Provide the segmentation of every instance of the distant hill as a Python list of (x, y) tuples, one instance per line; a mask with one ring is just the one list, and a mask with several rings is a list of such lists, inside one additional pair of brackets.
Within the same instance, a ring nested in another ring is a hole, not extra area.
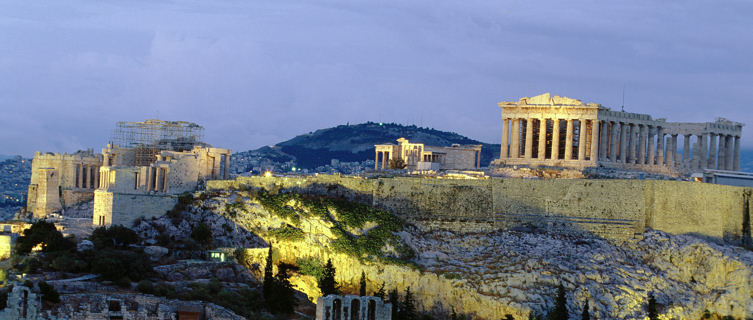
[(294, 158), (297, 166), (311, 169), (321, 166), (330, 164), (331, 159), (337, 159), (343, 162), (366, 161), (374, 158), (374, 144), (396, 143), (397, 138), (404, 137), (413, 142), (419, 142), (427, 145), (446, 146), (453, 144), (482, 144), (481, 166), (486, 166), (499, 155), (499, 144), (488, 144), (451, 132), (442, 131), (431, 128), (418, 127), (414, 125), (406, 126), (400, 124), (368, 122), (354, 125), (344, 125), (315, 131), (297, 136), (290, 140), (279, 143), (272, 148), (266, 147), (251, 151), (257, 154), (262, 153), (263, 149), (274, 151), (273, 155), (278, 158), (282, 155), (288, 155)]

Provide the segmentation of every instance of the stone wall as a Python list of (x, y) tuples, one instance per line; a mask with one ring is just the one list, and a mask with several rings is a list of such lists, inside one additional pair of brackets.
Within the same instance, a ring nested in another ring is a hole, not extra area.
[[(679, 181), (635, 180), (556, 179), (545, 180), (492, 178), (480, 180), (461, 180), (400, 177), (369, 179), (328, 175), (295, 177), (240, 177), (233, 181), (208, 181), (208, 190), (233, 188), (262, 187), (272, 191), (283, 189), (298, 189), (312, 193), (342, 196), (392, 211), (419, 227), (424, 229), (445, 228), (463, 232), (486, 232), (499, 229), (522, 228), (536, 228), (558, 233), (593, 235), (615, 240), (621, 240), (639, 237), (646, 227), (677, 234), (693, 234), (713, 240), (740, 244), (750, 237), (750, 220), (751, 197), (745, 197), (743, 192), (751, 192), (751, 188), (745, 188)], [(743, 227), (744, 220), (748, 225), (747, 229)]]
[(130, 226), (134, 220), (142, 216), (148, 218), (161, 216), (174, 207), (178, 200), (178, 195), (152, 195), (136, 194), (116, 193), (98, 190), (95, 193), (93, 221), (93, 225), (101, 225), (118, 224)]

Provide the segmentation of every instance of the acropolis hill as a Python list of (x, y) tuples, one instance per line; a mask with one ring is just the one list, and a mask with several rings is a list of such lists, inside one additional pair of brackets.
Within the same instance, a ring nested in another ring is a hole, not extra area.
[[(313, 303), (322, 295), (316, 277), (306, 268), (331, 259), (338, 268), (335, 277), (344, 293), (356, 293), (363, 273), (370, 294), (383, 284), (388, 289), (414, 292), (418, 310), (444, 319), (453, 311), (479, 319), (526, 319), (552, 310), (556, 286), (567, 288), (567, 312), (574, 318), (588, 301), (593, 317), (600, 319), (644, 319), (649, 292), (655, 294), (665, 319), (700, 319), (705, 313), (717, 318), (727, 315), (740, 319), (753, 316), (752, 188), (702, 183), (696, 177), (711, 169), (731, 173), (739, 169), (741, 124), (720, 118), (706, 123), (679, 123), (616, 110), (570, 98), (544, 94), (497, 104), (502, 113), (502, 143), (495, 149), (496, 159), (489, 164), (489, 145), (458, 136), (449, 144), (418, 136), (370, 141), (365, 169), (358, 174), (302, 174), (293, 167), (282, 172), (252, 166), (233, 171), (238, 153), (204, 143), (202, 126), (182, 121), (120, 122), (100, 154), (90, 150), (69, 154), (35, 153), (26, 211), (29, 221), (50, 220), (64, 225), (73, 211), (84, 217), (89, 228), (123, 225), (136, 231), (140, 242), (133, 246), (150, 252), (161, 282), (180, 281), (188, 293), (196, 288), (195, 262), (183, 263), (183, 259), (206, 258), (207, 249), (222, 260), (218, 270), (202, 270), (205, 282), (221, 277), (231, 288), (236, 280), (253, 287), (267, 263), (268, 253), (277, 269), (280, 262), (296, 267), (289, 281)], [(331, 296), (325, 299), (342, 319), (366, 319)], [(174, 246), (191, 242), (199, 225), (210, 235), (206, 246)], [(611, 170), (651, 179), (594, 178), (592, 173)], [(96, 319), (96, 307), (75, 314), (85, 319)], [(72, 300), (76, 285), (58, 284)], [(316, 318), (332, 320), (321, 305)], [(164, 307), (162, 317), (178, 313), (174, 307)], [(13, 224), (16, 236), (20, 230), (29, 225)], [(382, 124), (369, 123), (370, 130), (379, 130)], [(112, 299), (104, 289), (100, 301)], [(137, 318), (139, 306), (126, 316)], [(0, 315), (18, 314), (10, 307)], [(10, 253), (10, 240), (1, 244)], [(368, 301), (350, 296), (347, 301)], [(61, 305), (54, 312), (69, 312)]]

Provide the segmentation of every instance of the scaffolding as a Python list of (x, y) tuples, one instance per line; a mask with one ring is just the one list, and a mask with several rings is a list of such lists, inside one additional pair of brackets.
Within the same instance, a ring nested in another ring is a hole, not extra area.
[(148, 165), (155, 160), (155, 155), (164, 150), (177, 151), (187, 151), (198, 145), (204, 145), (203, 141), (203, 132), (204, 128), (197, 124), (184, 121), (167, 121), (150, 119), (142, 122), (128, 122), (124, 121), (118, 122), (111, 138), (111, 142), (123, 148), (132, 148), (136, 149), (135, 160), (135, 165), (138, 166)]

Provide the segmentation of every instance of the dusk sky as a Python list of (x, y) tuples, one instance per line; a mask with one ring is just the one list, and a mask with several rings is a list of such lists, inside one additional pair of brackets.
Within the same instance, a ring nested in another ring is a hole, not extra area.
[(489, 143), (500, 143), (501, 121), (497, 103), (548, 92), (620, 109), (624, 87), (626, 111), (645, 113), (672, 121), (711, 121), (720, 116), (744, 123), (742, 146), (753, 147), (753, 1), (568, 1), (368, 1), (267, 1), (1, 1), (0, 13), (0, 154), (32, 155), (34, 151), (72, 152), (86, 148), (102, 149), (117, 121), (140, 121), (150, 118), (193, 121), (204, 126), (206, 140), (215, 146), (232, 148), (236, 152), (273, 144), (316, 129), (368, 121), (412, 124), (455, 132)]

